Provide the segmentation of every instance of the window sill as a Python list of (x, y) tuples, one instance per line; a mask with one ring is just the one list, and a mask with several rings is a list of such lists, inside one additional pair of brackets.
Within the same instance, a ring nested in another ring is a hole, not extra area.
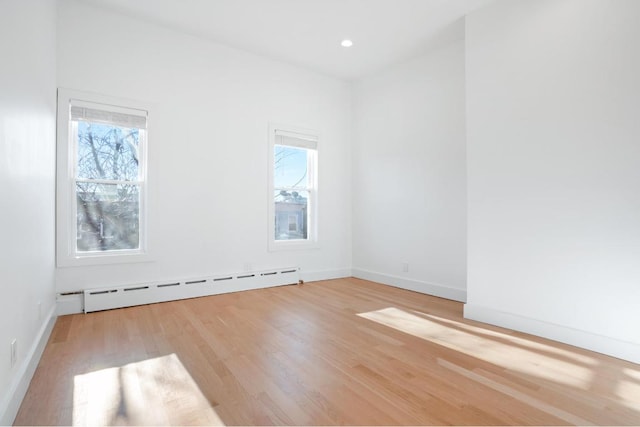
[(305, 242), (297, 241), (270, 241), (268, 248), (270, 252), (283, 251), (297, 251), (311, 249), (319, 249), (319, 244), (315, 241), (303, 241)]
[(57, 256), (57, 267), (63, 268), (72, 267), (94, 266), (101, 265), (106, 265), (130, 263), (139, 263), (152, 262), (154, 261), (148, 253), (105, 254), (99, 253), (101, 254), (89, 255), (84, 255), (76, 257), (65, 256), (63, 257)]

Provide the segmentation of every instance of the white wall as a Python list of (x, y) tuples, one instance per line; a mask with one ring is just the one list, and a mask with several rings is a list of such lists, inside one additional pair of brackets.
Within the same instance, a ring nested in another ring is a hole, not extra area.
[[(0, 213), (0, 291), (3, 295), (0, 299), (0, 425), (11, 424), (28, 385), (39, 357), (38, 345), (46, 339), (52, 323), (55, 303), (54, 266), (55, 92), (55, 2), (51, 0), (16, 1), (2, 0), (0, 4), (0, 194), (2, 198)], [(13, 339), (17, 339), (17, 362), (12, 368), (10, 346)]]
[[(453, 299), (464, 300), (466, 283), (466, 218), (464, 70), (464, 42), (460, 40), (439, 48), (423, 56), (371, 76), (354, 85), (353, 175), (353, 269), (356, 276)], [(409, 272), (403, 272), (403, 262), (409, 263)]]
[(640, 165), (640, 26), (640, 2), (633, 0), (544, 0), (534, 1), (508, 0), (470, 14), (467, 23), (468, 262), (468, 303), (464, 311), (468, 317), (516, 328), (640, 362)]
[[(351, 263), (350, 174), (350, 89), (348, 83), (240, 51), (71, 0), (62, 0), (59, 5), (58, 33), (58, 86), (144, 101), (153, 106), (149, 135), (149, 216), (150, 224), (149, 243), (156, 262), (113, 266), (57, 268), (58, 292), (137, 282), (241, 271), (249, 264), (252, 270), (298, 265), (304, 279), (348, 275)], [(267, 173), (268, 125), (270, 121), (320, 131), (319, 154), (319, 250), (267, 252)]]

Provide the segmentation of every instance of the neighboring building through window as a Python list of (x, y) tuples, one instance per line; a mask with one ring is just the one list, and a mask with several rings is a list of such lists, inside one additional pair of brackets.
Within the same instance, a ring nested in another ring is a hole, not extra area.
[[(289, 228), (288, 230), (289, 234), (298, 232), (298, 226), (299, 220), (303, 217), (305, 217), (304, 212), (306, 210), (306, 206), (305, 208), (299, 210), (299, 215), (296, 211), (296, 214), (290, 215), (289, 216)], [(303, 233), (303, 235), (306, 239), (305, 233), (306, 235), (306, 229)]]
[(59, 93), (58, 126), (58, 265), (76, 265), (80, 259), (89, 264), (108, 255), (108, 262), (131, 261), (130, 255), (145, 255), (145, 218), (147, 110), (132, 107), (125, 101), (114, 102), (110, 99), (94, 94), (73, 93), (61, 89)]
[(317, 241), (317, 135), (308, 131), (301, 131), (283, 127), (271, 127), (270, 171), (271, 175), (269, 192), (270, 196), (270, 250), (313, 246)]

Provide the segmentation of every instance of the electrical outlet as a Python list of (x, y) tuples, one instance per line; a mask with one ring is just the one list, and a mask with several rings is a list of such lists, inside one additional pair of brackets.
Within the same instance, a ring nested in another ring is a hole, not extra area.
[(409, 263), (407, 262), (402, 262), (402, 272), (406, 272), (405, 273), (409, 272)]
[(249, 272), (252, 271), (252, 267), (251, 263), (245, 262), (244, 265), (244, 270), (245, 272)]
[(17, 358), (17, 339), (13, 339), (13, 340), (11, 343), (11, 367), (12, 367), (16, 364)]

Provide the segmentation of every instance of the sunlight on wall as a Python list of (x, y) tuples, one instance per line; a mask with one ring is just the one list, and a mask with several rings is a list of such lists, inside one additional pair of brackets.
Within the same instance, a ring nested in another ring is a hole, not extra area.
[(92, 372), (74, 377), (73, 408), (73, 425), (164, 425), (189, 424), (224, 425), (193, 379), (175, 354), (165, 356)]
[(517, 338), (505, 334), (484, 330), (471, 332), (473, 327), (458, 322), (429, 315), (430, 319), (395, 308), (386, 308), (380, 310), (357, 314), (359, 316), (396, 329), (409, 334), (503, 367), (513, 371), (586, 390), (592, 381), (593, 371), (588, 365), (594, 364), (592, 359), (574, 354), (569, 358), (560, 350), (540, 344), (534, 346), (530, 341), (525, 345)]

